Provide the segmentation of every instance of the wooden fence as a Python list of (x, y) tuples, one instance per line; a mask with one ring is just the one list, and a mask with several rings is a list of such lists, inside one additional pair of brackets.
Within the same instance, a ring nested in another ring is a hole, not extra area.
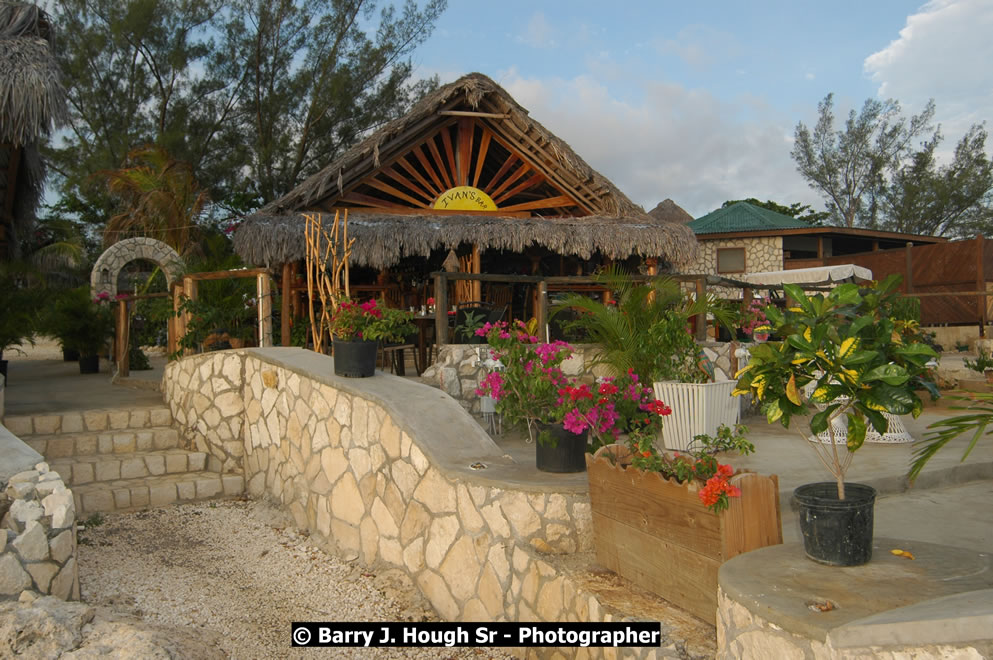
[(981, 235), (974, 239), (914, 246), (908, 243), (907, 248), (845, 255), (823, 258), (822, 265), (853, 264), (871, 269), (874, 279), (880, 279), (894, 273), (903, 275), (902, 291), (907, 295), (919, 297), (921, 301), (921, 321), (923, 325), (962, 324), (979, 324), (981, 333), (992, 313), (990, 297), (993, 292), (986, 281), (993, 278), (993, 244), (987, 243)]

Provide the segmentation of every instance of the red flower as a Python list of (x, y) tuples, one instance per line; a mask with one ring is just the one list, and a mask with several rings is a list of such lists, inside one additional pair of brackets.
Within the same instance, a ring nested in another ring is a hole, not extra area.
[(646, 409), (655, 414), (662, 416), (667, 416), (672, 413), (672, 409), (660, 400), (656, 399), (647, 405)]
[(426, 302), (427, 305), (433, 305), (435, 304), (435, 300), (433, 297), (429, 297)]

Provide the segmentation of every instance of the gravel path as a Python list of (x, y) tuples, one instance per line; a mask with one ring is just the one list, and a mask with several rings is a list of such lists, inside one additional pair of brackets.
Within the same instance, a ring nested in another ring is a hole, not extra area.
[(213, 638), (232, 659), (261, 658), (511, 658), (498, 649), (424, 649), (416, 648), (354, 649), (294, 649), (290, 647), (290, 621), (431, 621), (437, 619), (405, 575), (398, 571), (371, 572), (320, 551), (278, 508), (261, 501), (219, 501), (132, 513), (106, 515), (103, 522), (80, 531), (80, 579), (83, 601), (160, 623), (203, 631), (204, 638)]

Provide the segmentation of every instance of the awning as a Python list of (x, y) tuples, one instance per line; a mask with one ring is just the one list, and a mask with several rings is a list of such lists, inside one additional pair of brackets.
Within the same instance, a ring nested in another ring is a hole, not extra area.
[(746, 273), (735, 276), (737, 280), (754, 284), (758, 286), (777, 286), (787, 283), (803, 285), (825, 285), (835, 283), (865, 281), (872, 280), (872, 270), (851, 264), (840, 265), (751, 273)]

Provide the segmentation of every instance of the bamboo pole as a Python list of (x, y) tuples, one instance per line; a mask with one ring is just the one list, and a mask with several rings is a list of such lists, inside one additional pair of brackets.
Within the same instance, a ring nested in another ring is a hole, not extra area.
[[(322, 213), (306, 214), (305, 221), (306, 257), (308, 304), (314, 348), (318, 352), (325, 352), (325, 338), (330, 336), (331, 322), (334, 312), (343, 299), (348, 297), (348, 267), (351, 250), (354, 240), (347, 237), (347, 209), (342, 216), (336, 211), (331, 230), (325, 230)], [(321, 305), (319, 316), (315, 311), (315, 293)], [(342, 248), (339, 255), (338, 245)]]

